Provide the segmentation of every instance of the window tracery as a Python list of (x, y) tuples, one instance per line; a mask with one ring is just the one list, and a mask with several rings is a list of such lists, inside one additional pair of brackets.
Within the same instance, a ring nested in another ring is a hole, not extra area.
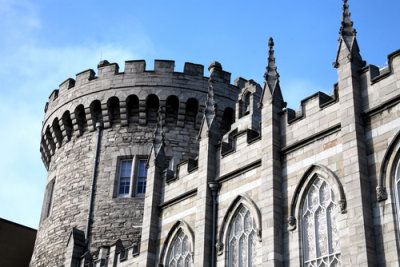
[(338, 212), (337, 204), (332, 190), (329, 184), (323, 179), (319, 177), (316, 177), (310, 187), (303, 201), (300, 213), (302, 223), (303, 231), (303, 236), (302, 240), (303, 246), (303, 254), (304, 266), (308, 267), (331, 266), (341, 266), (339, 235), (336, 220)]
[(228, 238), (228, 251), (229, 255), (228, 260), (228, 267), (249, 267), (256, 266), (255, 260), (257, 256), (256, 242), (257, 238), (256, 223), (253, 217), (250, 212), (245, 206), (241, 206), (239, 210), (233, 219), (231, 223), (230, 230)]
[(188, 236), (181, 230), (182, 231), (179, 231), (172, 243), (169, 249), (167, 256), (167, 267), (190, 267), (192, 266), (192, 262), (191, 243), (189, 240)]
[(400, 227), (400, 158), (397, 162), (397, 164), (394, 176), (394, 186), (396, 198), (397, 217), (397, 218), (399, 225), (399, 229)]

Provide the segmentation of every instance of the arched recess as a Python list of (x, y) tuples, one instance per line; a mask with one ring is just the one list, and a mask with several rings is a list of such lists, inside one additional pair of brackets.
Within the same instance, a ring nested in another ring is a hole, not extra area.
[(63, 138), (58, 118), (57, 117), (53, 120), (52, 125), (53, 131), (56, 139), (55, 141), (57, 142), (59, 146), (61, 146)]
[[(380, 169), (378, 184), (377, 189), (376, 187), (377, 199), (379, 201), (383, 201), (390, 197), (390, 203), (392, 208), (393, 220), (396, 226), (394, 228), (396, 244), (397, 248), (397, 258), (400, 254), (400, 248), (399, 239), (397, 238), (400, 234), (400, 132), (398, 132), (393, 139), (387, 149), (384, 156)], [(388, 192), (386, 188), (390, 188)]]
[(233, 122), (234, 122), (234, 110), (230, 107), (226, 107), (224, 111), (221, 123), (221, 128), (223, 131), (223, 133), (225, 133), (229, 131)]
[(76, 122), (78, 127), (79, 133), (80, 135), (84, 134), (82, 133), (87, 130), (87, 121), (84, 106), (81, 104), (76, 107), (74, 112), (75, 114)]
[(69, 110), (65, 111), (61, 118), (62, 120), (63, 126), (64, 124), (64, 128), (66, 135), (67, 139), (70, 140), (72, 136), (73, 129), (72, 122)]
[(169, 124), (175, 124), (177, 123), (179, 107), (179, 101), (178, 97), (174, 95), (169, 95), (166, 101), (166, 123)]
[(194, 241), (195, 241), (194, 237), (194, 233), (191, 227), (183, 220), (179, 220), (173, 225), (168, 234), (163, 245), (160, 256), (160, 261), (158, 266), (162, 267), (163, 266), (168, 267), (168, 256), (169, 252), (171, 249), (175, 239), (183, 232), (188, 238), (190, 243), (190, 249), (192, 264), (194, 263)]
[(255, 222), (256, 229), (256, 233), (259, 242), (261, 242), (262, 232), (262, 228), (261, 213), (257, 206), (254, 202), (250, 197), (244, 194), (245, 195), (240, 195), (236, 197), (230, 205), (222, 221), (222, 224), (219, 230), (218, 240), (217, 247), (218, 255), (221, 255), (228, 250), (228, 244), (226, 244), (229, 234), (230, 227), (237, 214), (243, 206), (247, 208), (250, 212)]
[(150, 94), (146, 99), (146, 107), (147, 123), (156, 123), (158, 119), (159, 100), (157, 96), (153, 94)]
[(135, 95), (129, 95), (126, 100), (127, 112), (128, 122), (129, 124), (138, 123), (139, 119), (139, 100), (137, 96)]
[(51, 134), (50, 129), (50, 128), (48, 125), (45, 132), (45, 138), (46, 138), (48, 143), (50, 147), (51, 153), (55, 153), (54, 152), (56, 148), (56, 146)]
[(292, 230), (296, 229), (297, 221), (296, 216), (299, 212), (301, 204), (301, 201), (307, 192), (309, 187), (317, 177), (322, 178), (328, 182), (332, 189), (335, 196), (339, 198), (337, 202), (339, 206), (341, 214), (346, 212), (346, 200), (344, 190), (342, 185), (340, 181), (336, 175), (328, 168), (322, 165), (315, 164), (310, 166), (304, 174), (296, 188), (290, 205), (288, 224), (289, 222), (289, 229)]
[(196, 124), (196, 120), (199, 108), (199, 103), (197, 99), (193, 98), (189, 98), (186, 102), (185, 115), (185, 124), (187, 124), (187, 123), (195, 125)]
[(241, 99), (239, 101), (239, 118), (240, 118), (244, 116), (249, 114), (250, 112), (250, 104), (251, 92), (249, 91), (245, 91), (242, 95)]
[(90, 109), (92, 120), (93, 126), (95, 130), (96, 128), (96, 123), (99, 122), (99, 123), (103, 123), (103, 119), (102, 114), (101, 104), (99, 100), (94, 100), (90, 105)]
[[(387, 199), (387, 192), (386, 188), (390, 188), (394, 187), (394, 179), (397, 165), (400, 159), (400, 132), (398, 132), (393, 139), (388, 147), (386, 151), (380, 168), (378, 184), (377, 189), (376, 187), (377, 199), (378, 201), (382, 201)], [(393, 192), (395, 191), (391, 190), (392, 196), (394, 196)]]
[(121, 122), (120, 117), (120, 105), (119, 100), (116, 96), (109, 98), (107, 102), (108, 113), (111, 126), (113, 126), (120, 123)]

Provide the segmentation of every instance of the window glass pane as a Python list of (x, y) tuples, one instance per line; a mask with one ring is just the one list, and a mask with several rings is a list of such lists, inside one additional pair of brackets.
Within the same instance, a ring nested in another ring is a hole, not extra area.
[(333, 195), (331, 188), (325, 180), (320, 178), (316, 178), (308, 190), (307, 194), (302, 204), (301, 211), (301, 221), (303, 232), (302, 240), (303, 248), (304, 266), (320, 266), (319, 263), (323, 266), (341, 266), (340, 255), (340, 251), (338, 230), (336, 224), (337, 207)]
[(254, 219), (249, 210), (245, 207), (243, 205), (232, 220), (230, 227), (230, 231), (228, 239), (228, 251), (229, 255), (228, 257), (229, 261), (228, 265), (229, 267), (238, 266), (257, 266), (256, 261), (257, 261), (256, 254), (256, 244), (254, 236), (256, 232)]
[(119, 195), (124, 195), (129, 194), (130, 180), (130, 178), (128, 177), (121, 177), (120, 180)]
[(191, 245), (189, 241), (188, 236), (182, 231), (180, 231), (176, 236), (173, 241), (168, 252), (166, 266), (169, 267), (175, 266), (188, 267), (192, 266), (192, 262)]
[(146, 160), (140, 160), (139, 163), (139, 171), (138, 176), (142, 177), (146, 177), (147, 175)]
[(137, 195), (141, 195), (145, 194), (146, 188), (147, 175), (146, 160), (139, 160), (138, 173), (137, 178), (136, 189), (136, 193)]
[(121, 164), (121, 168), (120, 177), (129, 177), (131, 176), (132, 162), (131, 160), (127, 161), (122, 161)]
[(132, 164), (132, 160), (125, 160), (121, 161), (120, 171), (119, 184), (118, 195), (129, 195), (130, 185), (131, 178)]

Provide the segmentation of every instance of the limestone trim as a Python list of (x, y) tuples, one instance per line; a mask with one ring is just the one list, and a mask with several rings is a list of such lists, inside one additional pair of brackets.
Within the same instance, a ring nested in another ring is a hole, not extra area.
[(159, 263), (158, 266), (160, 267), (167, 266), (167, 260), (168, 252), (170, 249), (173, 241), (178, 234), (183, 231), (189, 238), (189, 240), (191, 243), (191, 247), (192, 251), (190, 252), (192, 255), (192, 261), (194, 261), (194, 244), (195, 239), (194, 232), (187, 222), (183, 220), (179, 220), (172, 226), (166, 238), (163, 246), (161, 250)]
[(160, 210), (161, 209), (164, 209), (174, 205), (187, 199), (197, 195), (197, 188), (190, 190), (178, 196), (164, 202), (159, 205)]
[(377, 199), (379, 201), (383, 201), (388, 198), (387, 189), (385, 188), (392, 188), (391, 192), (391, 196), (394, 196), (394, 188), (391, 187), (394, 185), (394, 177), (397, 165), (400, 159), (400, 130), (396, 135), (395, 135), (387, 149), (383, 158), (380, 168), (379, 176), (378, 185), (376, 189)]
[(261, 159), (260, 159), (233, 171), (226, 174), (215, 179), (217, 183), (222, 183), (241, 175), (253, 169), (257, 168), (261, 166)]
[(326, 180), (332, 188), (334, 195), (339, 197), (337, 202), (341, 213), (346, 213), (346, 199), (343, 187), (339, 179), (333, 171), (322, 165), (314, 164), (307, 169), (297, 186), (294, 192), (291, 203), (289, 208), (289, 212), (288, 225), (291, 231), (296, 229), (297, 223), (296, 214), (299, 214), (299, 212), (302, 200), (307, 193), (308, 189), (313, 182), (315, 178), (320, 177)]
[(366, 118), (372, 117), (379, 114), (384, 111), (391, 108), (396, 105), (400, 103), (400, 95), (398, 95), (386, 101), (382, 102), (382, 103), (363, 112), (362, 115)]
[(222, 221), (222, 224), (220, 228), (216, 246), (217, 246), (217, 251), (218, 255), (222, 255), (225, 252), (227, 256), (228, 245), (225, 246), (226, 240), (228, 239), (230, 226), (237, 213), (238, 213), (242, 206), (244, 206), (249, 210), (255, 221), (256, 225), (256, 229), (257, 235), (259, 242), (261, 242), (262, 232), (262, 222), (261, 213), (255, 202), (246, 194), (244, 194), (236, 197), (230, 205)]
[(341, 130), (341, 124), (339, 123), (337, 124), (332, 126), (326, 129), (314, 134), (307, 137), (292, 144), (286, 146), (281, 149), (281, 154), (286, 154), (305, 146), (316, 141), (338, 132)]

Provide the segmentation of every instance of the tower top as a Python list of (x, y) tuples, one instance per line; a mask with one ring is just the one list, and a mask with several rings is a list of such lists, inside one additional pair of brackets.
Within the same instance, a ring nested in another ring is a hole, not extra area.
[(274, 101), (278, 101), (282, 107), (285, 105), (283, 101), (282, 93), (281, 92), (279, 82), (279, 74), (277, 71), (277, 67), (275, 63), (275, 59), (273, 47), (274, 47), (274, 41), (272, 37), (270, 37), (268, 43), (269, 48), (268, 55), (268, 62), (264, 76), (264, 88), (262, 97), (261, 102), (262, 102), (265, 97), (264, 95), (266, 94), (268, 89), (268, 94), (273, 100)]
[(343, 0), (343, 10), (341, 24), (340, 32), (339, 32), (341, 36), (356, 36), (356, 31), (353, 27), (353, 22), (350, 18), (351, 14), (349, 11), (349, 9), (348, 0)]

